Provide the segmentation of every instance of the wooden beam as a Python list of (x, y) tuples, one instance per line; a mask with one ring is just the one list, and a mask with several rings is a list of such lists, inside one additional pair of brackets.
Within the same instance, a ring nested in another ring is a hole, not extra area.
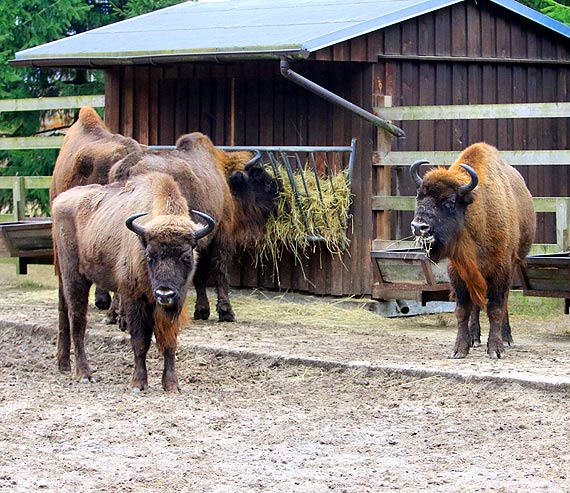
[(0, 112), (24, 111), (41, 110), (68, 109), (79, 108), (83, 106), (104, 107), (105, 103), (105, 95), (91, 95), (89, 96), (72, 96), (56, 97), (34, 98), (10, 99), (0, 100)]
[(449, 120), (508, 119), (531, 118), (570, 118), (570, 102), (560, 102), (558, 103), (533, 103), (511, 104), (483, 104), (461, 105), (415, 106), (385, 108), (379, 107), (374, 107), (374, 113), (383, 119), (400, 121), (413, 120)]
[[(540, 150), (536, 151), (501, 151), (501, 155), (506, 162), (514, 166), (547, 165), (570, 165), (570, 150)], [(381, 164), (384, 166), (409, 166), (416, 160), (424, 159), (435, 165), (451, 165), (458, 157), (461, 152), (453, 151), (402, 151), (400, 152), (391, 152), (382, 157)], [(376, 164), (379, 160), (374, 158), (373, 163)]]
[(479, 65), (484, 64), (505, 64), (528, 65), (570, 65), (570, 60), (555, 58), (523, 58), (505, 57), (453, 56), (429, 55), (394, 54), (378, 54), (379, 60), (397, 60), (423, 62), (450, 63), (474, 63)]
[(24, 180), (24, 187), (27, 189), (48, 189), (50, 186), (52, 176), (27, 176), (23, 177), (13, 176), (2, 176), (0, 179), (0, 190), (14, 189), (14, 182), (20, 178)]
[(20, 137), (0, 138), (0, 150), (38, 149), (59, 149), (63, 142), (63, 136), (52, 136), (48, 137), (44, 136), (34, 136), (32, 137)]
[[(372, 196), (372, 209), (376, 211), (382, 210), (403, 211), (413, 211), (415, 208), (416, 198), (412, 196)], [(535, 212), (546, 213), (557, 213), (560, 217), (561, 221), (566, 222), (565, 218), (570, 215), (567, 211), (570, 211), (570, 198), (564, 197), (533, 197)]]

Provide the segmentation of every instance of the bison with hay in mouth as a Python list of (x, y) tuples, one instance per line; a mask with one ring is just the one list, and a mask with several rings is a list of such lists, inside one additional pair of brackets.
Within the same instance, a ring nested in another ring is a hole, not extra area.
[(418, 170), (427, 161), (416, 161), (409, 169), (417, 187), (417, 201), (414, 219), (411, 224), (413, 233), (434, 263), (447, 257), (449, 275), (455, 295), (458, 330), (452, 358), (465, 358), (471, 346), (480, 344), (479, 310), (486, 307), (490, 325), (486, 352), (492, 358), (500, 358), (504, 350), (503, 342), (512, 342), (507, 308), (509, 292), (516, 266), (525, 260), (535, 235), (536, 221), (531, 195), (522, 177), (514, 168), (503, 162), (497, 149), (485, 143), (478, 143), (466, 148), (450, 168), (436, 168), (429, 171), (421, 179)]
[(158, 347), (164, 356), (163, 388), (168, 391), (178, 390), (178, 382), (175, 369), (175, 351), (187, 290), (196, 266), (198, 244), (215, 229), (215, 222), (208, 214), (193, 210), (192, 215), (207, 224), (203, 225), (191, 219), (186, 201), (177, 184), (170, 176), (162, 173), (149, 173), (121, 184), (80, 186), (61, 193), (53, 202), (52, 210), (54, 239), (57, 244), (59, 291), (59, 325), (57, 345), (58, 364), (61, 371), (70, 371), (70, 344), (73, 337), (77, 377), (92, 381), (92, 372), (87, 359), (84, 342), (87, 319), (88, 294), (92, 283), (119, 294), (121, 299), (121, 312), (126, 327), (130, 333), (135, 362), (131, 385), (133, 389), (144, 390), (147, 386), (146, 356), (153, 333)]

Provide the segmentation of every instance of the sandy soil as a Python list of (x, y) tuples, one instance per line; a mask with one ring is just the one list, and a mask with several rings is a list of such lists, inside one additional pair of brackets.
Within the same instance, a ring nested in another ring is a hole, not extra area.
[[(260, 300), (259, 294), (237, 293), (233, 299), (239, 322), (225, 325), (212, 321), (195, 323), (184, 329), (178, 356), (178, 371), (182, 389), (180, 395), (163, 394), (160, 385), (161, 360), (153, 347), (149, 366), (150, 390), (136, 396), (127, 388), (133, 360), (126, 336), (117, 329), (99, 324), (101, 313), (91, 313), (88, 352), (98, 382), (85, 385), (57, 372), (54, 358), (57, 302), (53, 279), (40, 270), (41, 276), (15, 277), (5, 265), (0, 268), (0, 491), (205, 492), (378, 492), (383, 491), (484, 492), (570, 491), (570, 424), (567, 418), (570, 393), (566, 390), (530, 388), (516, 383), (464, 382), (435, 375), (427, 378), (366, 369), (318, 368), (284, 363), (292, 356), (342, 362), (365, 361), (378, 367), (394, 365), (478, 374), (521, 375), (539, 380), (570, 381), (570, 318), (555, 311), (547, 317), (520, 315), (513, 317), (516, 343), (504, 360), (491, 362), (480, 348), (463, 361), (447, 360), (455, 334), (451, 315), (441, 315), (387, 320), (360, 310), (346, 310), (324, 303), (300, 304), (283, 302), (287, 298)], [(249, 360), (226, 356), (222, 348), (251, 351)]]

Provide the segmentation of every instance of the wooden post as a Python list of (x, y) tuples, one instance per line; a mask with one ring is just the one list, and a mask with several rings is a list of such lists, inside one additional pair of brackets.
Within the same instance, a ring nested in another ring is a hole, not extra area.
[[(376, 194), (380, 196), (390, 196), (392, 183), (391, 174), (391, 167), (382, 165), (382, 163), (391, 150), (392, 142), (392, 135), (382, 129), (378, 129), (377, 134), (377, 150), (374, 157), (378, 164), (375, 168), (376, 172)], [(391, 238), (391, 226), (390, 211), (385, 210), (376, 211), (375, 230), (375, 238), (387, 240)], [(375, 95), (375, 107), (391, 107), (392, 103), (392, 96), (380, 95)]]
[(558, 199), (556, 209), (556, 229), (557, 245), (561, 252), (570, 249), (570, 198), (561, 198)]
[(25, 196), (26, 194), (24, 177), (15, 177), (13, 185), (13, 209), (14, 221), (22, 221), (25, 217), (25, 209), (26, 211)]

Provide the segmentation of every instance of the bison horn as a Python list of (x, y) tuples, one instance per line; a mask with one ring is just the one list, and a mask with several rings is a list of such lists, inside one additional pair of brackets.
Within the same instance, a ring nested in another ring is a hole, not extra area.
[(460, 164), (461, 167), (469, 174), (471, 178), (471, 182), (465, 185), (460, 186), (457, 191), (458, 195), (462, 196), (473, 190), (478, 184), (479, 179), (477, 174), (475, 170), (471, 167), (465, 164)]
[(254, 157), (249, 160), (245, 165), (245, 167), (244, 167), (246, 171), (248, 170), (260, 160), (262, 155), (261, 151), (255, 149), (254, 153)]
[(194, 232), (195, 239), (198, 240), (211, 233), (215, 226), (215, 222), (212, 217), (205, 213), (195, 210), (190, 211), (196, 215), (203, 219), (208, 225), (199, 229)]
[(416, 184), (417, 188), (418, 188), (422, 185), (423, 181), (422, 179), (419, 175), (419, 167), (423, 164), (429, 164), (429, 161), (423, 160), (418, 160), (411, 165), (410, 169), (410, 173)]
[(146, 213), (138, 213), (130, 216), (126, 219), (125, 224), (127, 228), (135, 233), (140, 236), (144, 238), (146, 233), (145, 229), (141, 226), (139, 225), (135, 225), (134, 222), (137, 218), (147, 215), (148, 213), (144, 212)]

